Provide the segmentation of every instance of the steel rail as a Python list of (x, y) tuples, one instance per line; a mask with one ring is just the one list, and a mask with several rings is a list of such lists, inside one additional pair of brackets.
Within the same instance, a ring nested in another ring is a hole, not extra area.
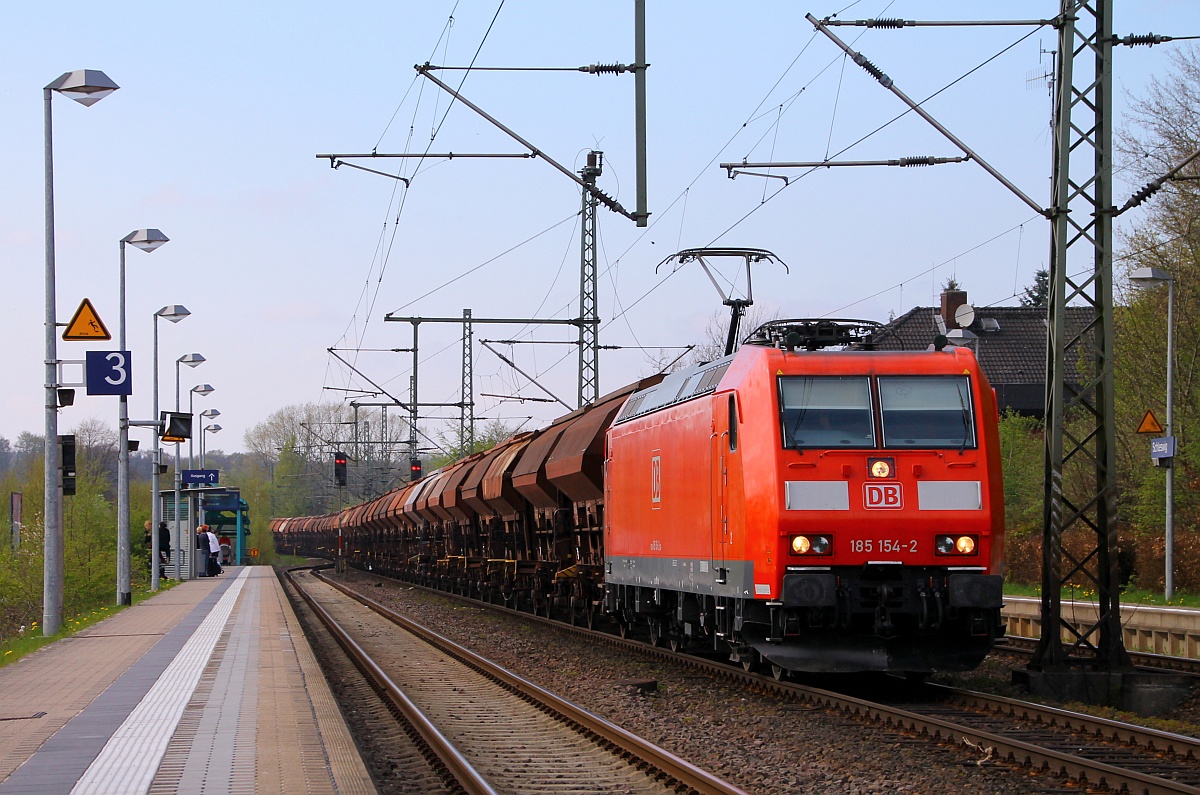
[[(941, 718), (810, 686), (781, 681), (710, 660), (537, 615), (407, 581), (395, 580), (420, 590), (510, 614), (625, 649), (669, 660), (696, 669), (859, 719), (878, 722), (922, 736), (959, 744), (966, 740), (984, 748), (990, 747), (995, 757), (1028, 768), (1056, 773), (1075, 780), (1137, 795), (1200, 795), (1200, 788), (1051, 749), (960, 724)], [(1046, 725), (1068, 725), (1077, 731), (1120, 742), (1137, 742), (1152, 750), (1170, 749), (1178, 755), (1200, 757), (1200, 744), (1187, 737), (1035, 704), (955, 688), (941, 687), (958, 699), (971, 701), (976, 707), (1003, 714), (1005, 709), (1021, 710), (1020, 715), (1034, 720), (1040, 710)], [(324, 581), (368, 605), (370, 599), (322, 577)]]
[(1187, 736), (1066, 710), (1050, 706), (956, 688), (930, 684), (925, 686), (945, 695), (947, 699), (966, 707), (997, 715), (1034, 721), (1110, 740), (1131, 744), (1182, 757), (1200, 760), (1200, 740)]
[(435, 647), (501, 683), (543, 709), (559, 715), (622, 752), (635, 756), (699, 795), (749, 795), (745, 792), (661, 748), (493, 663), (443, 636), (392, 611), (383, 605), (341, 584), (322, 577), (319, 572), (314, 571), (314, 577), (354, 599), (386, 619), (421, 638)]
[[(1168, 672), (1200, 677), (1200, 659), (1165, 655), (1154, 653), (1129, 650), (1128, 654), (1135, 667), (1147, 672)], [(995, 647), (994, 652), (1025, 657), (1031, 656), (1039, 639), (1012, 635), (1008, 635)]]
[(285, 571), (289, 582), (355, 663), (383, 689), (388, 699), (401, 713), (427, 746), (468, 795), (497, 795), (496, 791), (457, 749), (369, 656), (294, 578), (293, 571), (309, 569), (323, 582), (329, 582), (317, 576), (317, 568), (329, 568), (325, 567), (296, 567)]

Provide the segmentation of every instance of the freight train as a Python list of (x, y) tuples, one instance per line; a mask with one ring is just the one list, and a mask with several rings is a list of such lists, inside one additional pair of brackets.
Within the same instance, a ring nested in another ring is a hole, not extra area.
[(534, 432), (522, 433), (366, 503), (330, 515), (272, 520), (277, 550), (345, 559), (352, 566), (580, 623), (612, 622), (619, 631), (679, 650), (727, 654), (732, 661), (775, 673), (885, 671), (918, 675), (976, 667), (1001, 634), (1003, 499), (995, 395), (971, 350), (938, 342), (921, 351), (875, 351), (871, 342), (880, 327), (864, 321), (779, 320), (758, 328), (736, 352), (707, 363), (633, 383)]

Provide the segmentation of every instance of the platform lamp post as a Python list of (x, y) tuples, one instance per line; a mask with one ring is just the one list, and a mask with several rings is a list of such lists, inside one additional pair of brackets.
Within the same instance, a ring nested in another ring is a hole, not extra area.
[[(200, 469), (205, 469), (205, 433), (217, 433), (222, 430), (222, 426), (214, 423), (204, 427), (201, 431), (199, 449), (200, 447)], [(201, 523), (206, 523), (206, 518), (204, 514), (203, 501), (204, 495), (203, 491), (198, 497), (199, 507), (198, 512)], [(199, 415), (206, 419), (214, 418), (220, 415), (219, 411), (215, 409), (208, 409)]]
[(101, 71), (85, 69), (64, 73), (44, 88), (45, 265), (45, 352), (44, 527), (44, 578), (42, 632), (45, 637), (57, 633), (62, 621), (64, 577), (63, 529), (61, 519), (62, 502), (58, 437), (58, 378), (55, 257), (53, 174), (52, 98), (56, 91), (86, 106), (91, 106), (119, 87)]
[[(1130, 280), (1143, 287), (1152, 287), (1163, 283), (1167, 283), (1167, 332), (1166, 343), (1167, 351), (1165, 432), (1168, 439), (1173, 437), (1173, 375), (1174, 367), (1173, 344), (1173, 330), (1174, 322), (1173, 313), (1175, 277), (1163, 269), (1151, 267), (1135, 269), (1130, 276)], [(1165, 568), (1164, 595), (1168, 602), (1174, 595), (1174, 461), (1167, 466), (1165, 482)], [(1173, 451), (1172, 457), (1177, 453)]]
[[(205, 468), (205, 441), (203, 433), (217, 433), (222, 430), (222, 426), (218, 424), (214, 423), (204, 427), (200, 440), (200, 469)], [(207, 418), (214, 418), (220, 415), (219, 411), (215, 409), (210, 409), (200, 413), (200, 416)]]
[[(155, 562), (152, 566), (151, 583), (151, 591), (158, 591), (159, 584), (157, 563), (160, 552), (158, 526), (163, 521), (160, 492), (159, 469), (161, 462), (160, 438), (162, 429), (155, 427), (153, 438), (152, 471), (151, 479), (152, 501), (152, 556)], [(153, 420), (157, 421), (159, 417), (159, 390), (158, 319), (162, 317), (176, 324), (191, 313), (181, 305), (167, 305), (154, 313), (153, 344)], [(181, 569), (180, 557), (182, 553), (177, 534), (173, 539), (174, 552), (173, 561), (173, 572), (175, 580), (179, 580)]]
[[(129, 430), (128, 395), (118, 395), (119, 403), (119, 417), (117, 513), (118, 524), (117, 579), (116, 605), (131, 605), (131, 560), (129, 461)], [(120, 239), (119, 298), (119, 351), (126, 351), (126, 305), (125, 252), (127, 243), (143, 251), (152, 252), (169, 240), (159, 229), (138, 229)], [(158, 555), (152, 557), (152, 567), (157, 570)], [(152, 535), (157, 534), (157, 525), (153, 525)]]
[[(175, 442), (174, 471), (174, 538), (178, 549), (183, 550), (180, 544), (182, 540), (180, 516), (181, 510), (182, 488), (180, 460), (180, 442)], [(185, 364), (190, 367), (194, 368), (206, 361), (205, 357), (198, 353), (189, 353), (179, 357), (175, 362), (176, 376), (175, 383), (176, 389), (175, 412), (181, 412), (181, 395), (180, 366)], [(192, 560), (195, 561), (194, 550), (195, 540), (189, 532), (188, 542), (193, 550)], [(192, 576), (196, 576), (193, 565), (192, 570)]]
[[(215, 389), (211, 384), (200, 384), (193, 387), (189, 393), (189, 415), (194, 415), (194, 397), (197, 395), (204, 397), (212, 393)], [(189, 440), (189, 469), (193, 468), (193, 459), (194, 447), (193, 442), (195, 433)]]
[[(221, 425), (210, 425), (200, 432), (200, 468), (204, 469), (204, 431), (209, 431), (212, 435), (221, 430)], [(200, 423), (204, 423), (221, 416), (221, 412), (219, 412), (214, 408), (206, 408), (199, 415), (205, 419), (200, 420)], [(197, 499), (199, 506), (198, 512), (200, 520), (200, 524), (206, 524), (204, 516), (204, 492), (202, 491)]]

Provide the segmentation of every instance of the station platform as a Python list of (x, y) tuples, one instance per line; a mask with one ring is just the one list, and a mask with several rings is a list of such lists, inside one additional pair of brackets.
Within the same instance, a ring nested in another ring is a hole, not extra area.
[[(1200, 610), (1191, 608), (1151, 606), (1122, 602), (1120, 615), (1125, 647), (1130, 651), (1200, 659)], [(1005, 596), (1002, 612), (1009, 637), (1038, 638), (1041, 632), (1041, 600), (1036, 598)], [(1081, 633), (1097, 621), (1097, 609), (1094, 603), (1064, 600), (1061, 607), (1061, 618)], [(1062, 637), (1065, 642), (1073, 642), (1073, 636), (1063, 627)]]
[(271, 568), (229, 566), (220, 577), (191, 579), (0, 670), (0, 795), (76, 793), (372, 793), (376, 791), (285, 594)]

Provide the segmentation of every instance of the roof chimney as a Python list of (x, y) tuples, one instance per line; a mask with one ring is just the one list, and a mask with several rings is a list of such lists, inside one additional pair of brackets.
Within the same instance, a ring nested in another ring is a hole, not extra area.
[(941, 294), (941, 315), (947, 329), (955, 329), (960, 327), (955, 318), (956, 310), (967, 303), (967, 292), (958, 288), (956, 283), (950, 282)]

